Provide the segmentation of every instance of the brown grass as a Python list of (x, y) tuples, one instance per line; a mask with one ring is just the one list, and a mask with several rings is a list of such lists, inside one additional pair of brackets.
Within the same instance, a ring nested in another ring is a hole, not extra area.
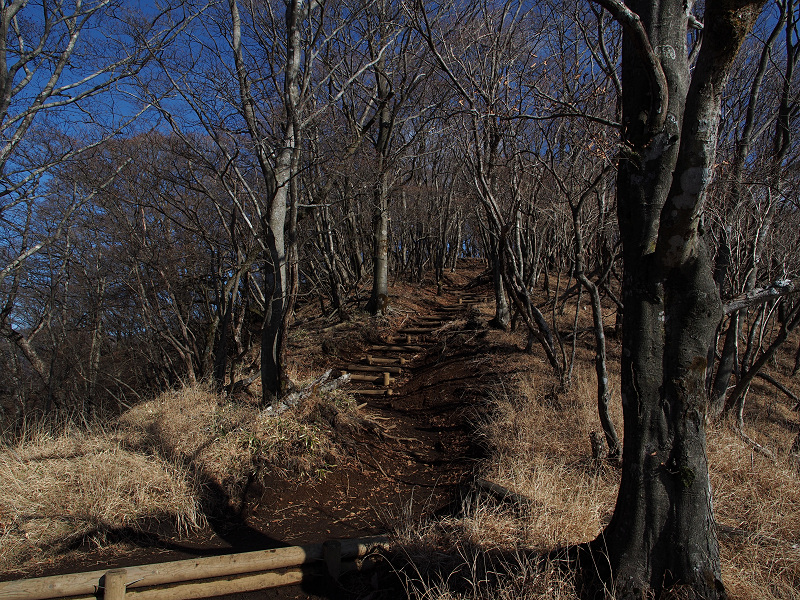
[[(545, 374), (540, 381), (535, 374), (547, 372), (532, 358), (530, 368), (518, 370), (492, 398), (493, 411), (479, 424), (479, 432), (490, 452), (480, 469), (479, 475), (531, 500), (523, 506), (500, 502), (485, 494), (474, 494), (465, 499), (461, 514), (410, 526), (397, 534), (408, 550), (406, 559), (417, 568), (410, 571), (409, 588), (415, 597), (430, 599), (510, 597), (534, 600), (576, 598), (571, 575), (540, 559), (556, 549), (594, 539), (613, 512), (620, 472), (607, 465), (596, 466), (590, 458), (589, 432), (600, 429), (596, 411), (595, 372), (584, 353), (582, 364), (576, 366), (573, 385), (567, 393), (557, 395), (547, 392), (553, 387)], [(787, 454), (795, 435), (791, 405), (771, 390), (769, 395), (751, 391), (748, 434), (777, 452), (775, 463), (755, 452), (725, 424), (713, 426), (708, 431), (709, 460), (720, 538), (723, 579), (731, 600), (792, 600), (800, 596), (800, 458)], [(622, 437), (621, 407), (615, 403), (613, 418)], [(618, 373), (612, 373), (612, 385), (618, 385)]]
[[(717, 520), (721, 528), (720, 534), (723, 577), (731, 597), (740, 600), (795, 599), (800, 591), (800, 492), (797, 458), (779, 452), (775, 463), (752, 451), (728, 427), (716, 426), (709, 431), (709, 457)], [(791, 444), (790, 434), (784, 448)]]
[(249, 480), (276, 477), (318, 477), (344, 454), (355, 430), (367, 424), (350, 396), (336, 392), (323, 396), (313, 396), (298, 407), (276, 417), (260, 411), (256, 405), (235, 402), (212, 393), (209, 388), (199, 385), (165, 393), (124, 413), (115, 428), (88, 430), (84, 427), (68, 426), (57, 432), (42, 426), (24, 433), (14, 444), (0, 447), (0, 571), (10, 571), (25, 563), (50, 556), (87, 541), (104, 545), (108, 533), (146, 531), (150, 525), (166, 526), (180, 534), (201, 524), (209, 485), (222, 491), (231, 503), (237, 504)]
[(611, 467), (593, 464), (588, 434), (599, 427), (594, 400), (593, 371), (577, 368), (571, 392), (557, 396), (546, 392), (552, 385), (540, 385), (528, 371), (494, 394), (491, 414), (479, 424), (478, 431), (491, 453), (479, 469), (480, 476), (528, 499), (524, 505), (502, 502), (483, 493), (472, 493), (465, 498), (459, 515), (408, 525), (396, 533), (406, 551), (406, 559), (417, 568), (410, 570), (409, 587), (413, 596), (427, 599), (476, 598), (575, 599), (573, 575), (541, 557), (558, 548), (591, 540), (600, 532), (613, 507), (618, 483), (618, 472)]
[(46, 556), (87, 541), (102, 545), (107, 534), (121, 529), (142, 530), (151, 522), (169, 522), (178, 531), (196, 527), (202, 522), (194, 481), (187, 471), (156, 456), (148, 456), (123, 449), (106, 430), (89, 431), (70, 426), (58, 432), (41, 426), (25, 433), (15, 444), (0, 446), (0, 480), (3, 484), (0, 494), (0, 570), (8, 571), (32, 558)]
[(248, 482), (268, 477), (319, 476), (342, 456), (349, 434), (366, 423), (350, 395), (336, 392), (321, 397), (313, 396), (297, 407), (277, 416), (259, 410), (257, 405), (238, 403), (214, 394), (206, 387), (201, 385), (164, 394), (153, 400), (140, 404), (123, 415), (120, 421), (121, 437), (126, 445), (147, 453), (155, 453), (179, 464), (189, 465), (203, 480), (221, 488), (230, 502), (238, 503)]

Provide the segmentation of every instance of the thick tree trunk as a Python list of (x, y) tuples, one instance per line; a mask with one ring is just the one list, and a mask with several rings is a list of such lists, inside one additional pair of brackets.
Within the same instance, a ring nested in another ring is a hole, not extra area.
[(269, 256), (265, 262), (265, 277), (267, 294), (264, 326), (262, 332), (261, 367), (263, 403), (268, 406), (278, 400), (284, 391), (281, 386), (283, 375), (283, 345), (285, 330), (285, 315), (288, 305), (288, 284), (284, 229), (292, 162), (292, 148), (285, 148), (278, 157), (275, 173), (275, 192), (272, 199), (269, 222), (265, 224), (264, 229)]
[(374, 66), (374, 72), (376, 80), (378, 109), (378, 131), (375, 147), (378, 157), (378, 175), (373, 194), (374, 199), (373, 216), (374, 241), (373, 254), (373, 287), (367, 307), (367, 311), (374, 315), (379, 311), (385, 312), (388, 306), (388, 267), (389, 221), (388, 207), (389, 197), (389, 163), (388, 159), (394, 127), (395, 115), (390, 104), (392, 96), (391, 84), (386, 72), (386, 57), (379, 57)]
[[(695, 267), (677, 271), (664, 281), (654, 280), (634, 266), (635, 273), (626, 271), (625, 301), (626, 316), (623, 340), (622, 379), (623, 410), (625, 425), (623, 473), (614, 517), (597, 544), (608, 555), (618, 598), (641, 597), (642, 592), (683, 585), (694, 589), (700, 598), (718, 598), (722, 587), (705, 445), (705, 398), (704, 389), (706, 350), (711, 340), (721, 306), (708, 270), (701, 259)], [(647, 292), (662, 287), (665, 292), (654, 297)]]
[(618, 173), (618, 216), (623, 248), (623, 303), (625, 307), (621, 377), (624, 429), (622, 478), (613, 518), (601, 536), (593, 544), (595, 561), (605, 557), (609, 568), (600, 577), (616, 598), (660, 597), (666, 590), (679, 597), (710, 599), (724, 598), (706, 455), (706, 358), (723, 312), (706, 246), (701, 221), (705, 191), (712, 174), (720, 113), (721, 93), (737, 51), (759, 13), (761, 2), (707, 1), (702, 47), (690, 79), (687, 46), (688, 17), (692, 7), (681, 0), (639, 1), (598, 0), (622, 23), (624, 33), (622, 67), (625, 151)]

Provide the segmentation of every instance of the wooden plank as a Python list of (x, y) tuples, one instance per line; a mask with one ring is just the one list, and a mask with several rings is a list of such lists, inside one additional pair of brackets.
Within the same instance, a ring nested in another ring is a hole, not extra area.
[(395, 365), (399, 364), (401, 365), (405, 365), (409, 362), (406, 358), (398, 357), (381, 357), (367, 356), (368, 364), (373, 365)]
[(351, 391), (355, 394), (369, 396), (390, 396), (394, 393), (392, 389), (355, 389)]
[(367, 382), (376, 384), (377, 385), (381, 385), (388, 386), (395, 383), (395, 379), (390, 377), (389, 372), (381, 372), (383, 373), (369, 374), (365, 374), (361, 375), (351, 374), (351, 381)]
[(302, 582), (305, 574), (302, 568), (294, 568), (281, 572), (270, 571), (240, 575), (207, 581), (180, 582), (141, 590), (132, 590), (127, 593), (126, 600), (192, 600), (230, 594), (237, 594), (265, 589), (295, 585)]
[[(319, 571), (308, 567), (302, 568), (295, 568), (279, 571), (268, 571), (214, 579), (206, 581), (184, 582), (149, 588), (132, 590), (126, 595), (127, 600), (193, 600), (231, 594), (239, 594), (261, 590), (300, 584), (309, 576), (319, 577)], [(340, 574), (358, 570), (365, 570), (374, 568), (378, 561), (363, 559), (360, 565), (351, 560), (340, 562)], [(92, 600), (96, 600), (97, 596), (91, 596)]]
[(406, 328), (402, 329), (397, 333), (404, 334), (425, 334), (435, 332), (439, 327), (417, 327), (411, 328)]
[(371, 351), (380, 352), (411, 352), (416, 353), (424, 351), (424, 348), (420, 346), (404, 345), (391, 345), (379, 346), (377, 345), (369, 347)]
[(343, 370), (347, 372), (373, 372), (377, 373), (388, 372), (394, 374), (402, 374), (402, 368), (398, 366), (382, 365), (360, 365), (354, 364), (346, 366)]
[[(126, 568), (127, 589), (126, 597), (131, 594), (132, 589), (217, 577), (221, 577), (279, 569), (318, 562), (323, 559), (322, 544), (315, 544), (242, 553), (136, 566)], [(109, 570), (101, 570), (89, 572), (4, 582), (0, 582), (0, 600), (42, 600), (78, 596), (94, 596), (102, 585), (102, 580)], [(361, 556), (374, 547), (388, 544), (388, 539), (384, 535), (370, 538), (342, 540), (342, 556), (348, 558)]]
[(388, 336), (386, 339), (386, 343), (391, 345), (404, 344), (408, 344), (421, 343), (425, 341), (423, 336), (419, 336), (405, 335), (401, 336)]

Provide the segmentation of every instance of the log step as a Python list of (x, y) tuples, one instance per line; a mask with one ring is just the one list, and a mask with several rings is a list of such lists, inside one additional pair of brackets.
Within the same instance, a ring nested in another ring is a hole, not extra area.
[(352, 391), (354, 394), (370, 396), (391, 396), (393, 392), (393, 389), (353, 389)]
[(426, 341), (425, 337), (420, 335), (403, 335), (401, 336), (388, 336), (386, 339), (386, 343), (391, 345), (420, 343)]
[(397, 333), (404, 334), (422, 334), (431, 333), (437, 330), (438, 327), (433, 328), (425, 327), (412, 327), (408, 328), (402, 329)]
[(390, 345), (380, 346), (376, 345), (370, 347), (370, 351), (383, 352), (409, 352), (416, 353), (424, 351), (424, 348), (420, 346), (404, 345)]
[(380, 373), (387, 372), (393, 374), (402, 374), (402, 367), (394, 366), (355, 365), (353, 365), (349, 365), (342, 370), (346, 372), (357, 372)]
[(408, 364), (408, 359), (401, 357), (377, 357), (369, 355), (366, 358), (368, 365), (399, 365), (404, 366)]
[(396, 382), (396, 379), (389, 377), (389, 373), (385, 372), (378, 375), (372, 374), (350, 374), (350, 380), (353, 381), (367, 382), (377, 385), (387, 386), (392, 385)]

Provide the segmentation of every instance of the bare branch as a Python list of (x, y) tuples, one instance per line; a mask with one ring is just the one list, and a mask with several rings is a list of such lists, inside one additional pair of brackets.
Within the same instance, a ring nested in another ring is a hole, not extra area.
[(642, 60), (646, 66), (651, 94), (650, 118), (648, 120), (648, 126), (651, 134), (661, 130), (666, 120), (668, 100), (668, 90), (666, 77), (660, 61), (653, 48), (639, 16), (631, 10), (620, 0), (593, 0), (610, 12), (630, 36), (636, 47)]
[(723, 309), (725, 315), (729, 315), (739, 310), (756, 306), (768, 301), (796, 293), (800, 292), (800, 279), (788, 280), (785, 279), (776, 281), (764, 288), (757, 288), (736, 297), (726, 304)]

